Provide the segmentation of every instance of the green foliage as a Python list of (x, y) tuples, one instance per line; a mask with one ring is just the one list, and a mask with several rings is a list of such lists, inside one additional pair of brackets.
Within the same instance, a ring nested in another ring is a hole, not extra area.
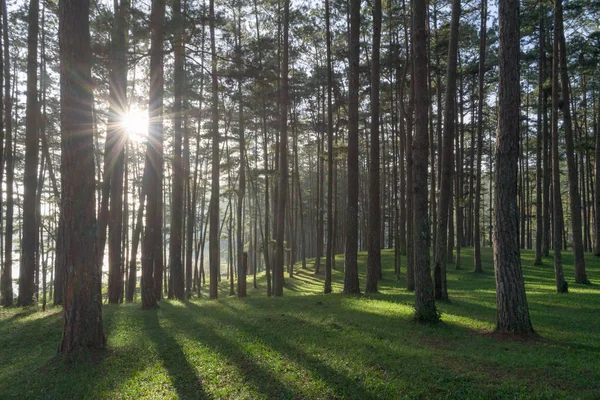
[[(600, 285), (577, 285), (570, 281), (568, 294), (556, 295), (551, 258), (545, 258), (542, 266), (533, 266), (533, 252), (524, 251), (523, 265), (532, 323), (541, 340), (495, 336), (495, 290), (490, 249), (483, 249), (483, 274), (471, 273), (472, 250), (463, 248), (463, 270), (448, 270), (451, 303), (437, 304), (442, 314), (442, 324), (423, 325), (412, 323), (414, 295), (405, 290), (404, 280), (397, 281), (393, 275), (393, 251), (383, 251), (384, 278), (380, 283), (380, 293), (362, 296), (342, 296), (342, 271), (333, 271), (333, 295), (322, 295), (323, 277), (298, 267), (295, 279), (287, 278), (284, 298), (266, 298), (264, 275), (257, 290), (249, 288), (249, 297), (243, 300), (227, 297), (228, 281), (221, 281), (221, 299), (209, 302), (204, 291), (202, 299), (188, 302), (162, 301), (158, 310), (141, 311), (139, 304), (104, 307), (104, 324), (109, 349), (102, 360), (82, 361), (70, 366), (53, 360), (61, 336), (62, 320), (60, 311), (56, 308), (44, 313), (34, 310), (9, 309), (0, 311), (0, 398), (47, 398), (200, 399), (204, 398), (279, 399), (470, 398), (570, 398), (595, 399), (600, 397), (598, 354), (600, 350)], [(586, 258), (590, 280), (600, 282), (600, 261), (589, 254)], [(565, 275), (573, 276), (572, 255), (564, 252)], [(359, 254), (363, 283), (366, 253)], [(337, 266), (342, 266), (343, 257), (338, 255)]]

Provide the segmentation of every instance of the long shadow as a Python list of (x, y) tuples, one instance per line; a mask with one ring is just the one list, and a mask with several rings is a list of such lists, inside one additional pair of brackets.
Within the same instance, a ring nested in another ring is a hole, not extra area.
[[(192, 318), (187, 318), (186, 324), (188, 329), (185, 329), (183, 333), (187, 335), (192, 340), (203, 343), (232, 363), (238, 365), (238, 371), (251, 386), (268, 397), (272, 399), (275, 392), (278, 398), (295, 398), (295, 393), (298, 390), (289, 387), (278, 379), (274, 373), (262, 367), (249, 357), (237, 342), (233, 341), (218, 333), (217, 330), (204, 321), (206, 317), (203, 314), (202, 321)], [(186, 302), (184, 306), (188, 307), (187, 314), (193, 310), (194, 314), (202, 313), (205, 310), (191, 302)], [(170, 309), (167, 318), (169, 318), (176, 315), (169, 302), (161, 305), (166, 309)], [(180, 322), (182, 318), (175, 318), (172, 322)], [(217, 312), (213, 309), (210, 313), (214, 315)]]
[(145, 331), (156, 346), (157, 351), (165, 367), (172, 378), (173, 385), (179, 398), (184, 399), (211, 399), (204, 389), (194, 368), (187, 359), (180, 345), (169, 332), (161, 327), (158, 318), (158, 310), (147, 310), (146, 313), (150, 313), (150, 318), (144, 318)]
[[(242, 331), (245, 335), (252, 336), (260, 336), (264, 344), (270, 347), (281, 354), (294, 359), (297, 363), (327, 383), (331, 389), (335, 390), (336, 395), (343, 398), (376, 399), (377, 395), (368, 391), (363, 385), (353, 380), (324, 363), (320, 360), (313, 356), (308, 354), (290, 343), (295, 341), (293, 337), (283, 337), (271, 330), (259, 329), (257, 326), (249, 324), (237, 316), (233, 310), (221, 310), (216, 313), (219, 317), (219, 323), (229, 325)], [(315, 332), (315, 337), (325, 338), (323, 327), (316, 324), (311, 324)], [(286, 318), (291, 318), (290, 326), (295, 326), (298, 324), (307, 324), (308, 322), (287, 315)], [(201, 311), (200, 307), (193, 303), (186, 303), (186, 305), (197, 312)], [(228, 343), (228, 346), (234, 344)]]

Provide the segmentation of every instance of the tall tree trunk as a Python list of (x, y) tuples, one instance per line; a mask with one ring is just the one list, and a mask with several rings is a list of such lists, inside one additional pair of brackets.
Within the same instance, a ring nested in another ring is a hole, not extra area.
[[(595, 238), (594, 253), (596, 256), (600, 256), (600, 125), (600, 107), (597, 109), (598, 115), (595, 119), (595, 156), (594, 173), (595, 217), (595, 222), (594, 226), (595, 232)], [(7, 176), (7, 182), (8, 180), (8, 174)], [(8, 164), (8, 157), (7, 162)]]
[(288, 145), (287, 122), (287, 116), (289, 97), (288, 90), (289, 46), (289, 16), (290, 0), (284, 0), (283, 31), (283, 56), (281, 68), (280, 119), (279, 183), (279, 188), (277, 210), (277, 222), (276, 253), (275, 262), (273, 266), (273, 296), (283, 296), (284, 272), (284, 250), (285, 218), (286, 202), (288, 195)]
[(369, 213), (368, 240), (367, 279), (365, 292), (375, 294), (378, 290), (378, 282), (381, 265), (381, 215), (380, 192), (380, 132), (379, 128), (380, 112), (379, 98), (380, 94), (380, 50), (382, 17), (381, 0), (374, 0), (373, 15), (373, 46), (371, 72), (371, 128), (369, 176)]
[(162, 246), (162, 207), (163, 147), (163, 100), (164, 88), (163, 55), (165, 0), (153, 0), (151, 15), (151, 49), (150, 72), (149, 127), (145, 174), (144, 183), (146, 187), (146, 217), (145, 232), (142, 245), (142, 309), (156, 308), (156, 301), (162, 297), (162, 277), (163, 273)]
[(349, 80), (348, 131), (347, 178), (347, 194), (346, 236), (345, 251), (344, 294), (360, 293), (358, 274), (357, 256), (358, 246), (358, 203), (359, 181), (359, 152), (358, 131), (359, 93), (360, 87), (359, 74), (360, 52), (360, 0), (350, 0), (349, 4), (350, 10), (349, 62)]
[(61, 165), (63, 194), (61, 212), (64, 224), (63, 246), (65, 271), (67, 275), (64, 297), (63, 324), (63, 335), (58, 351), (64, 354), (79, 354), (102, 350), (105, 346), (105, 338), (102, 325), (102, 308), (100, 288), (100, 271), (98, 263), (96, 244), (95, 189), (92, 102), (91, 54), (89, 23), (89, 0), (60, 0), (59, 5), (59, 32), (61, 72), (61, 99), (60, 103), (61, 117), (62, 161)]
[(446, 281), (446, 271), (448, 234), (453, 235), (452, 231), (448, 232), (448, 219), (452, 218), (450, 214), (450, 202), (452, 194), (452, 155), (453, 139), (455, 132), (455, 104), (459, 24), (461, 5), (459, 0), (453, 0), (452, 5), (451, 31), (448, 52), (448, 61), (446, 91), (445, 96), (442, 153), (442, 168), (440, 172), (442, 176), (441, 180), (437, 232), (437, 247), (435, 253), (434, 275), (435, 279), (435, 299), (448, 300), (448, 295)]
[(413, 50), (413, 64), (415, 119), (415, 133), (413, 145), (413, 174), (414, 178), (412, 195), (413, 199), (413, 213), (412, 217), (414, 249), (415, 295), (415, 320), (422, 322), (435, 322), (440, 319), (436, 309), (430, 267), (430, 232), (428, 210), (428, 187), (427, 183), (428, 175), (428, 125), (429, 97), (427, 71), (427, 37), (426, 20), (427, 6), (425, 0), (413, 0), (412, 36)]
[[(333, 210), (333, 176), (334, 172), (333, 155), (333, 110), (332, 101), (333, 79), (331, 36), (330, 5), (329, 0), (325, 0), (326, 37), (327, 55), (327, 145), (328, 149), (327, 158), (328, 171), (327, 188), (327, 238), (325, 276), (324, 291), (325, 295), (332, 292), (332, 266), (334, 263), (334, 250), (333, 246), (334, 236), (334, 230), (333, 225), (334, 221)], [(300, 187), (298, 187), (298, 192), (300, 196)], [(302, 222), (302, 213), (300, 216)], [(296, 163), (296, 169), (298, 168)]]
[(494, 218), (493, 245), (497, 303), (497, 332), (532, 333), (533, 329), (530, 320), (522, 273), (518, 234), (517, 183), (517, 173), (520, 114), (520, 70), (514, 66), (519, 66), (520, 37), (519, 32), (519, 0), (500, 0), (499, 5), (499, 98), (498, 125), (495, 156), (494, 192), (495, 192), (493, 214)]
[(475, 198), (474, 211), (474, 230), (473, 235), (474, 257), (474, 272), (482, 272), (481, 255), (481, 227), (480, 219), (481, 197), (482, 162), (483, 144), (483, 106), (485, 101), (484, 80), (485, 74), (486, 42), (487, 0), (482, 0), (481, 11), (480, 36), (479, 54), (478, 91), (477, 126), (477, 149)]
[(239, 155), (240, 159), (239, 164), (239, 183), (236, 222), (237, 222), (237, 258), (238, 278), (237, 287), (238, 297), (246, 297), (247, 291), (247, 281), (246, 277), (247, 273), (247, 253), (244, 252), (243, 228), (244, 230), (243, 216), (244, 200), (246, 188), (246, 169), (245, 167), (246, 159), (244, 115), (244, 105), (242, 93), (242, 51), (241, 47), (242, 35), (241, 26), (242, 22), (241, 3), (238, 3), (237, 30), (238, 35), (237, 40), (237, 57), (239, 69), (238, 74), (239, 126), (238, 124), (239, 134)]
[(209, 207), (209, 221), (210, 225), (209, 236), (209, 258), (210, 280), (210, 298), (215, 300), (218, 296), (218, 275), (220, 275), (219, 229), (219, 199), (220, 195), (219, 172), (220, 165), (219, 154), (219, 123), (218, 90), (217, 65), (215, 35), (215, 21), (214, 0), (210, 0), (209, 5), (209, 18), (211, 49), (211, 89), (212, 103), (211, 107), (212, 121), (212, 154), (211, 195)]
[(20, 306), (27, 306), (32, 304), (34, 300), (34, 278), (36, 267), (36, 239), (38, 231), (36, 221), (36, 195), (38, 160), (38, 130), (39, 112), (37, 82), (37, 60), (38, 34), (39, 28), (38, 24), (39, 4), (38, 0), (29, 0), (28, 28), (27, 85), (26, 133), (25, 142), (24, 196), (23, 203), (23, 240), (21, 249), (22, 259), (19, 280), (19, 295), (18, 302)]
[[(562, 199), (560, 179), (560, 169), (558, 113), (559, 111), (559, 57), (554, 56), (552, 62), (552, 175), (553, 197), (553, 237), (554, 259), (554, 267), (556, 288), (558, 293), (568, 293), (568, 285), (564, 278), (562, 263), (563, 227), (563, 216)], [(557, 55), (559, 51), (559, 41), (558, 36), (555, 33), (553, 43), (553, 54)]]
[(565, 40), (563, 25), (563, 19), (562, 0), (555, 0), (554, 5), (554, 22), (555, 34), (558, 38), (558, 51), (560, 67), (560, 74), (562, 91), (562, 107), (564, 123), (566, 148), (571, 216), (573, 242), (575, 279), (576, 283), (590, 284), (586, 274), (582, 238), (581, 215), (581, 200), (577, 182), (578, 177), (577, 166), (575, 160), (572, 119), (571, 119), (569, 83), (567, 64)]
[(183, 39), (183, 20), (181, 6), (181, 0), (174, 0), (172, 4), (175, 31), (174, 44), (175, 53), (174, 66), (174, 96), (173, 113), (174, 135), (173, 160), (173, 187), (170, 214), (171, 215), (169, 261), (172, 278), (174, 295), (179, 300), (185, 300), (184, 271), (181, 257), (182, 251), (182, 222), (184, 213), (184, 188), (182, 150), (182, 102), (184, 79), (184, 63), (185, 53)]
[(538, 66), (539, 70), (538, 91), (538, 105), (537, 128), (536, 153), (536, 233), (535, 256), (534, 265), (542, 265), (544, 235), (549, 234), (544, 231), (543, 224), (544, 211), (543, 208), (543, 174), (544, 174), (542, 157), (544, 136), (542, 119), (543, 119), (545, 96), (544, 90), (545, 76), (545, 26), (544, 21), (545, 15), (543, 3), (540, 0), (539, 5), (540, 9), (539, 16), (539, 51)]
[(113, 59), (113, 69), (111, 73), (111, 82), (109, 114), (109, 124), (108, 129), (112, 131), (113, 144), (111, 154), (105, 154), (110, 160), (110, 180), (111, 184), (109, 220), (109, 288), (108, 297), (109, 303), (115, 304), (119, 302), (123, 285), (121, 246), (123, 211), (123, 174), (124, 169), (126, 133), (123, 128), (121, 122), (127, 110), (127, 45), (126, 41), (127, 33), (127, 16), (129, 5), (129, 0), (122, 0), (119, 8), (115, 10), (115, 24), (112, 43)]
[(0, 304), (5, 306), (9, 306), (13, 304), (12, 273), (13, 231), (13, 213), (14, 209), (13, 188), (14, 175), (12, 125), (12, 108), (10, 63), (9, 50), (6, 0), (2, 0), (2, 29), (3, 49), (0, 50), (4, 52), (3, 64), (4, 82), (4, 125), (6, 140), (6, 210), (5, 255), (0, 284), (0, 292), (2, 296)]

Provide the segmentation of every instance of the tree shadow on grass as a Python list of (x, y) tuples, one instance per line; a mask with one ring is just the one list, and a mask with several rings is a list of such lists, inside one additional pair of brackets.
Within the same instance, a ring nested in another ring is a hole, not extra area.
[[(230, 363), (237, 365), (237, 370), (243, 377), (244, 381), (269, 398), (295, 398), (296, 389), (290, 387), (280, 380), (274, 373), (255, 362), (240, 345), (238, 341), (234, 341), (221, 334), (210, 324), (206, 323), (206, 310), (191, 302), (185, 302), (185, 310), (177, 310), (167, 302), (160, 305), (167, 311), (165, 317), (171, 319), (171, 322), (178, 323), (185, 319), (185, 325), (179, 324), (178, 329), (192, 340), (204, 344), (224, 358), (226, 364)], [(219, 314), (215, 307), (209, 314)], [(224, 320), (218, 321), (214, 320), (219, 327)], [(202, 315), (198, 318), (192, 318), (196, 315)]]
[[(317, 358), (303, 351), (300, 347), (293, 345), (294, 337), (284, 337), (272, 330), (257, 329), (255, 325), (247, 323), (232, 310), (215, 310), (214, 316), (218, 317), (218, 325), (227, 324), (232, 328), (240, 330), (246, 337), (260, 337), (262, 343), (280, 354), (290, 358), (323, 382), (334, 392), (337, 398), (377, 399), (377, 395), (368, 391), (362, 384), (341, 373)], [(216, 341), (225, 342), (228, 349), (235, 349), (238, 358), (244, 358), (244, 351), (235, 344), (215, 331), (212, 336), (218, 336)], [(268, 389), (272, 384), (252, 376), (251, 378), (260, 390), (265, 385)], [(326, 337), (322, 327), (314, 324), (315, 337), (322, 338)], [(186, 304), (194, 313), (201, 312), (202, 308), (191, 302)], [(300, 324), (304, 324), (308, 322), (292, 318), (289, 323), (293, 326)], [(273, 374), (259, 367), (261, 376)], [(280, 392), (278, 397), (294, 394)], [(207, 339), (203, 332), (201, 340)], [(296, 397), (301, 393), (295, 393)]]
[(169, 332), (161, 327), (158, 318), (158, 310), (148, 310), (143, 312), (150, 314), (148, 318), (144, 318), (144, 325), (146, 333), (154, 343), (159, 356), (164, 366), (171, 377), (173, 385), (179, 398), (184, 399), (211, 399), (209, 395), (204, 389), (194, 367), (190, 363), (187, 358), (180, 345)]

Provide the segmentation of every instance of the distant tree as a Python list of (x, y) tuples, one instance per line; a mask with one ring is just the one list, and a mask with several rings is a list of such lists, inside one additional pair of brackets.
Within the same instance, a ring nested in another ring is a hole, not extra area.
[(497, 312), (497, 323), (496, 330), (501, 332), (532, 333), (533, 329), (530, 320), (522, 273), (518, 233), (517, 176), (519, 146), (520, 104), (520, 70), (514, 67), (519, 65), (520, 38), (519, 31), (519, 0), (499, 0), (499, 97), (498, 126), (496, 142), (494, 179), (493, 240), (494, 265), (496, 282)]
[(102, 306), (100, 288), (101, 277), (97, 258), (96, 237), (95, 195), (92, 94), (89, 89), (92, 85), (91, 72), (91, 53), (89, 23), (89, 0), (59, 0), (59, 31), (61, 71), (61, 123), (62, 157), (61, 169), (62, 181), (62, 204), (61, 211), (64, 222), (64, 242), (63, 246), (66, 277), (63, 318), (63, 336), (58, 351), (64, 354), (73, 354), (100, 351), (105, 348), (105, 338), (102, 325)]

